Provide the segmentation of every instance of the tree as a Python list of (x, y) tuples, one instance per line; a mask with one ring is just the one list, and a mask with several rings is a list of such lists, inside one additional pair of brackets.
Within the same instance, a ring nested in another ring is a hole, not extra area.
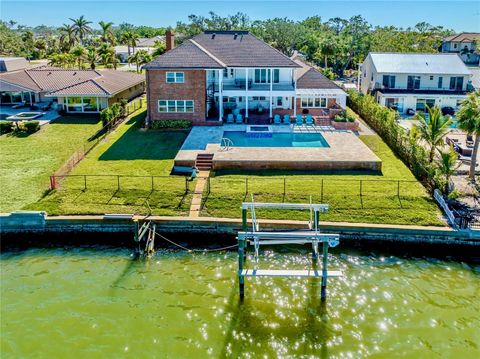
[(98, 61), (98, 55), (96, 50), (95, 47), (89, 47), (87, 50), (86, 59), (89, 64), (90, 64), (90, 68), (94, 70), (96, 66), (96, 62)]
[(474, 145), (472, 153), (469, 174), (470, 180), (475, 181), (475, 170), (480, 142), (480, 91), (476, 91), (470, 93), (466, 99), (461, 104), (460, 110), (456, 113), (457, 121), (457, 127), (465, 131), (470, 135), (475, 136)]
[(75, 29), (74, 25), (64, 24), (58, 29), (61, 34), (60, 37), (60, 45), (63, 50), (67, 52), (71, 50), (71, 49), (75, 44), (76, 39), (75, 36)]
[(86, 54), (86, 49), (81, 45), (76, 45), (70, 52), (70, 54), (74, 56), (76, 60), (78, 67), (78, 69), (82, 69), (83, 62), (85, 58)]
[(134, 38), (133, 32), (129, 31), (124, 31), (121, 36), (121, 40), (120, 40), (123, 44), (127, 45), (128, 53), (129, 57), (131, 54), (131, 47), (133, 36)]
[(444, 177), (445, 182), (444, 193), (447, 196), (449, 192), (449, 184), (451, 176), (453, 176), (457, 168), (459, 167), (460, 163), (457, 163), (457, 154), (451, 146), (448, 150), (444, 151), (438, 150), (439, 156), (436, 162), (437, 170), (442, 177)]
[(79, 40), (83, 46), (85, 34), (86, 35), (92, 32), (91, 26), (87, 26), (93, 22), (88, 21), (84, 18), (84, 14), (77, 19), (70, 18), (70, 19), (73, 23), (74, 32), (76, 36)]
[(448, 132), (452, 120), (448, 117), (442, 116), (441, 109), (437, 106), (431, 108), (427, 106), (429, 116), (427, 117), (424, 112), (418, 112), (415, 117), (420, 122), (417, 126), (419, 130), (421, 138), (429, 145), (429, 162), (432, 163), (434, 159), (435, 150), (442, 143), (444, 138)]
[(38, 39), (34, 42), (34, 46), (37, 51), (37, 58), (40, 59), (45, 58), (47, 46), (46, 41), (43, 39)]
[(147, 52), (149, 51), (143, 50), (139, 50), (128, 58), (128, 62), (131, 63), (135, 63), (136, 65), (136, 71), (140, 73), (140, 66), (149, 62), (152, 60), (152, 55)]
[(166, 47), (164, 43), (159, 41), (156, 41), (154, 47), (154, 49), (151, 55), (153, 56), (151, 57), (156, 57), (161, 55), (166, 52)]
[(73, 65), (75, 63), (76, 59), (72, 54), (68, 53), (60, 53), (56, 54), (52, 54), (49, 58), (49, 65), (54, 66), (65, 67), (69, 67)]
[(34, 35), (32, 31), (25, 31), (21, 36), (23, 43), (23, 48), (25, 52), (27, 60), (28, 58), (29, 60), (32, 56), (34, 51), (34, 43), (35, 43), (34, 39)]
[(101, 28), (102, 33), (101, 37), (101, 41), (109, 43), (113, 46), (115, 43), (115, 38), (112, 32), (112, 30), (113, 22), (108, 22), (100, 21), (99, 24)]

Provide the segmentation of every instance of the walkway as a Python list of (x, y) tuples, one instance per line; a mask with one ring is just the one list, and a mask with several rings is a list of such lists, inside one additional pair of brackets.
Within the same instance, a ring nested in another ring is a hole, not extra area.
[(199, 171), (196, 185), (192, 199), (191, 205), (189, 213), (189, 217), (199, 217), (202, 205), (202, 200), (203, 192), (209, 176), (210, 176), (210, 171)]

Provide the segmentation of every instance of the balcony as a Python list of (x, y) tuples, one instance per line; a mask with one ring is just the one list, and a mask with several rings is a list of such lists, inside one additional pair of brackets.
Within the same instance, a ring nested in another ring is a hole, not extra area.
[[(235, 91), (240, 90), (246, 90), (246, 83), (245, 79), (234, 79), (236, 80), (225, 82), (223, 84), (223, 90), (226, 91), (231, 90)], [(283, 82), (277, 82), (272, 84), (272, 91), (294, 91), (295, 87), (294, 82), (290, 81), (285, 81)], [(270, 91), (270, 83), (254, 83), (252, 80), (248, 80), (248, 91)]]
[(376, 83), (371, 92), (380, 92), (384, 94), (409, 94), (442, 95), (465, 95), (467, 92), (467, 90), (459, 89), (461, 90), (455, 89), (448, 89), (444, 88), (440, 89), (437, 87), (420, 87), (419, 89), (404, 87), (400, 87), (390, 88), (377, 84)]

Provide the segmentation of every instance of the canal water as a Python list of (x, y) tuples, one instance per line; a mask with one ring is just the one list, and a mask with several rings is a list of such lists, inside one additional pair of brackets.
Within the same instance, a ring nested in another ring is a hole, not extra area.
[[(370, 358), (397, 357), (426, 358), (480, 358), (480, 265), (445, 260), (334, 253), (330, 257), (330, 267), (344, 271), (343, 278), (329, 280), (327, 304), (323, 306), (319, 300), (320, 290), (318, 280), (300, 279), (267, 278), (246, 280), (246, 296), (243, 304), (239, 304), (236, 274), (236, 252), (198, 253), (167, 250), (158, 251), (150, 260), (134, 260), (131, 249), (103, 247), (65, 248), (19, 250), (1, 253), (1, 358), (175, 358), (270, 357)], [(282, 251), (266, 250), (260, 264), (264, 268), (301, 269), (309, 266), (308, 251), (290, 249)]]

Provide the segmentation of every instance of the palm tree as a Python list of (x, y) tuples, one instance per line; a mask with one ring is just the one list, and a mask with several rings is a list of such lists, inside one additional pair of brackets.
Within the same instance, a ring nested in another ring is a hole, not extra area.
[(47, 48), (47, 44), (45, 40), (41, 38), (34, 42), (34, 47), (37, 49), (38, 53), (38, 58), (41, 59), (45, 57), (45, 53)]
[(87, 50), (86, 59), (89, 64), (90, 64), (90, 68), (94, 70), (96, 66), (96, 63), (98, 59), (98, 55), (96, 49), (93, 47), (89, 47)]
[(129, 31), (126, 31), (122, 33), (121, 38), (121, 42), (126, 45), (127, 45), (128, 50), (128, 54), (130, 57), (131, 53), (131, 49), (130, 46), (132, 42), (133, 34), (133, 33)]
[(457, 155), (452, 146), (446, 151), (438, 150), (439, 156), (436, 162), (438, 172), (444, 177), (445, 181), (444, 195), (448, 195), (449, 189), (449, 184), (451, 176), (455, 173), (456, 169), (459, 167), (460, 163), (457, 162)]
[(476, 91), (470, 93), (466, 99), (461, 104), (460, 110), (456, 113), (457, 121), (457, 127), (465, 131), (470, 135), (475, 136), (474, 145), (472, 153), (469, 174), (470, 180), (475, 181), (475, 170), (479, 147), (480, 145), (480, 91)]
[(440, 108), (436, 106), (431, 108), (427, 106), (428, 113), (429, 115), (427, 119), (424, 112), (418, 112), (415, 117), (415, 118), (421, 122), (417, 125), (422, 139), (428, 144), (430, 148), (429, 153), (429, 160), (431, 164), (433, 161), (436, 148), (442, 143), (444, 138), (448, 132), (451, 120), (448, 116), (444, 117), (441, 112)]
[(70, 18), (70, 19), (73, 23), (74, 31), (75, 34), (78, 38), (81, 44), (83, 45), (83, 40), (85, 35), (92, 32), (91, 26), (87, 26), (93, 22), (88, 21), (84, 18), (84, 14), (77, 19)]
[(100, 21), (99, 23), (102, 32), (101, 41), (109, 43), (112, 45), (116, 44), (115, 43), (115, 38), (112, 32), (112, 30), (113, 22), (108, 22)]
[(64, 24), (58, 29), (60, 31), (61, 35), (60, 34), (60, 39), (61, 47), (66, 51), (70, 51), (70, 50), (75, 44), (75, 29), (74, 25)]
[(80, 45), (76, 45), (70, 52), (70, 54), (74, 56), (77, 62), (79, 70), (80, 69), (82, 69), (83, 60), (85, 59), (86, 51), (84, 47)]
[(145, 50), (140, 50), (128, 57), (128, 63), (135, 63), (136, 65), (136, 71), (140, 73), (140, 65), (146, 64), (152, 60), (152, 55)]

